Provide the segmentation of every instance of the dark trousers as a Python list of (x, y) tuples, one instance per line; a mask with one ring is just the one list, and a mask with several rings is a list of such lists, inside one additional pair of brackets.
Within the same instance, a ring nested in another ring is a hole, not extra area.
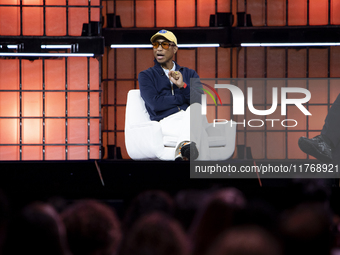
[(321, 132), (322, 135), (324, 135), (332, 142), (333, 146), (333, 158), (336, 162), (340, 162), (340, 94), (339, 94), (329, 110), (325, 120), (325, 123)]

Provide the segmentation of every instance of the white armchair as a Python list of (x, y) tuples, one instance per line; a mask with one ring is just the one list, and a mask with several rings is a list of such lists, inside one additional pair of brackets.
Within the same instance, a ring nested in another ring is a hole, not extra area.
[[(133, 160), (174, 160), (175, 156), (176, 137), (163, 136), (160, 123), (156, 121), (151, 121), (143, 100), (138, 89), (128, 91), (126, 108), (125, 125), (125, 143), (128, 154)], [(209, 139), (209, 152), (211, 160), (225, 160), (229, 158), (233, 155), (235, 147), (236, 131), (236, 125), (231, 126), (227, 125), (216, 125), (214, 128), (212, 123), (206, 129)]]

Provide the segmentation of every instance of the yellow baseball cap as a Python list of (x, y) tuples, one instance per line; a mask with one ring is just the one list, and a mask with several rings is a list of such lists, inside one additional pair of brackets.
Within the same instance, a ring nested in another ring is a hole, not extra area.
[(153, 42), (155, 38), (159, 37), (163, 37), (167, 39), (168, 41), (173, 42), (177, 45), (177, 39), (175, 35), (170, 31), (166, 30), (163, 30), (165, 29), (159, 31), (151, 37), (150, 41)]

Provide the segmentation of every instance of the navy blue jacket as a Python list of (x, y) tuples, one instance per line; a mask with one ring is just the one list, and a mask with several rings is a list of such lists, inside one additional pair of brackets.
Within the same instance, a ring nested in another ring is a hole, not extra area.
[(184, 67), (180, 67), (176, 62), (176, 71), (180, 71), (183, 76), (183, 80), (187, 85), (187, 87), (179, 89), (176, 85), (171, 86), (170, 80), (166, 75), (164, 71), (158, 62), (155, 60), (154, 66), (144, 71), (140, 72), (138, 78), (140, 91), (151, 120), (155, 120), (158, 121), (181, 110), (186, 110), (190, 103), (199, 102), (202, 94), (203, 90), (199, 89), (191, 90), (190, 94), (190, 78), (198, 78), (193, 80), (196, 84), (199, 83), (198, 88), (202, 87), (199, 82), (199, 76), (194, 70)]

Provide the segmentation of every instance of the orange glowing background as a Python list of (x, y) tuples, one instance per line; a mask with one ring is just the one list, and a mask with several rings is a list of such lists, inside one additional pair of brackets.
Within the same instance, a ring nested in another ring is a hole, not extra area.
[[(67, 18), (68, 20), (68, 34), (71, 36), (80, 36), (82, 31), (82, 23), (88, 23), (89, 19), (89, 9), (91, 10), (90, 19), (92, 21), (100, 21), (100, 10), (99, 8), (83, 8), (88, 6), (88, 0), (69, 0), (68, 5), (73, 7), (68, 7), (68, 17), (66, 17), (66, 6), (66, 0), (46, 0), (46, 19), (45, 23), (46, 27), (46, 36), (65, 36), (66, 34)], [(22, 22), (23, 26), (22, 28), (24, 36), (43, 36), (43, 0), (22, 0)], [(0, 6), (0, 35), (6, 35), (15, 36), (20, 35), (20, 0), (0, 0), (0, 5), (18, 5), (18, 7), (14, 6)], [(97, 6), (100, 4), (100, 0), (91, 0), (91, 6)], [(37, 5), (37, 7), (27, 6), (28, 5)], [(59, 7), (48, 7), (50, 6), (61, 6)]]
[[(43, 66), (42, 60), (33, 61), (13, 59), (0, 59), (0, 118), (0, 147), (0, 160), (20, 160), (20, 154), (23, 160), (88, 159), (88, 148), (91, 158), (99, 158), (99, 146), (86, 146), (89, 137), (91, 145), (100, 143), (100, 118), (89, 119), (89, 129), (87, 117), (100, 117), (100, 99), (99, 92), (84, 92), (87, 88), (87, 69), (90, 72), (90, 90), (98, 90), (100, 77), (98, 60), (91, 58), (89, 67), (85, 58), (60, 59), (46, 59)], [(103, 9), (90, 7), (91, 12), (89, 16), (87, 0), (69, 0), (68, 4), (75, 7), (65, 8), (66, 0), (46, 0), (45, 36), (81, 36), (82, 24), (90, 21), (98, 21), (107, 13), (114, 13), (120, 16), (123, 28), (138, 27), (173, 27), (176, 23), (177, 27), (209, 27), (209, 15), (215, 14), (215, 3), (219, 12), (233, 12), (235, 19), (237, 11), (245, 11), (244, 0), (177, 0), (175, 9), (173, 0), (157, 0), (155, 9), (153, 0), (140, 0), (136, 1), (128, 0), (102, 1)], [(180, 65), (195, 69), (202, 78), (215, 78), (244, 77), (245, 72), (248, 78), (263, 78), (265, 73), (268, 78), (283, 78), (287, 70), (287, 77), (306, 77), (307, 66), (310, 77), (327, 77), (328, 53), (326, 49), (295, 50), (289, 48), (286, 67), (284, 49), (267, 49), (266, 54), (263, 48), (234, 49), (224, 48), (212, 49), (200, 48), (196, 50), (181, 49), (177, 55), (177, 60)], [(103, 60), (103, 78), (108, 80), (103, 82), (103, 90), (102, 103), (108, 105), (102, 108), (103, 117), (103, 146), (114, 145), (122, 149), (123, 158), (129, 158), (125, 149), (124, 130), (126, 96), (128, 91), (139, 86), (135, 76), (141, 71), (153, 65), (153, 56), (150, 50), (119, 49), (115, 50), (107, 48)], [(44, 36), (43, 0), (22, 0), (22, 18), (20, 14), (20, 0), (0, 0), (0, 4), (17, 6), (0, 6), (0, 36), (19, 36), (21, 31), (23, 36)], [(247, 133), (247, 136), (238, 135), (236, 144), (246, 144), (250, 146), (267, 143), (267, 158), (285, 158), (286, 145), (288, 149), (288, 158), (305, 158), (294, 142), (299, 136), (306, 135), (304, 131), (288, 133), (288, 143), (283, 142), (286, 138), (284, 132), (268, 133), (265, 141), (263, 132)], [(303, 26), (307, 24), (307, 0), (288, 0), (288, 15), (286, 15), (286, 0), (267, 1), (267, 26)], [(330, 17), (328, 17), (328, 0), (309, 1), (309, 25), (326, 25), (329, 19), (331, 25), (340, 25), (340, 0), (330, 0)], [(265, 8), (263, 0), (247, 0), (247, 13), (251, 14), (253, 26), (265, 26)], [(330, 59), (330, 77), (340, 77), (340, 49), (332, 46), (329, 53)], [(316, 117), (308, 119), (310, 127), (320, 129), (320, 124), (316, 118), (323, 118), (327, 110), (321, 107), (316, 110)], [(340, 92), (339, 86), (331, 84), (330, 88), (331, 102), (336, 98), (332, 97)], [(260, 150), (253, 150), (253, 158), (263, 158), (266, 152)], [(91, 6), (100, 5), (100, 0), (91, 0)], [(64, 90), (66, 81), (68, 86), (67, 100)], [(20, 106), (23, 119), (20, 129)], [(22, 154), (20, 150), (20, 136), (22, 140)], [(267, 59), (267, 70), (263, 69)], [(194, 8), (197, 1), (197, 14)], [(44, 110), (46, 119), (42, 120)], [(91, 97), (88, 105), (88, 93)], [(66, 110), (70, 118), (66, 119)], [(1, 146), (1, 144), (10, 144), (10, 146)], [(69, 145), (65, 147), (66, 138)], [(38, 5), (33, 8), (27, 5)], [(305, 62), (308, 55), (309, 63)], [(20, 85), (23, 91), (19, 93)], [(48, 7), (53, 5), (61, 7)], [(212, 108), (208, 111), (216, 111)]]
[[(24, 59), (0, 59), (0, 160), (69, 160), (98, 159), (100, 155), (100, 127), (99, 63), (98, 59), (76, 58), (70, 57), (68, 58), (50, 59), (29, 61)], [(69, 14), (66, 18), (66, 7), (47, 7), (51, 5), (66, 5), (66, 0), (46, 0), (46, 36), (66, 36), (68, 18), (68, 25), (69, 36), (81, 36), (82, 24), (88, 22), (88, 8), (80, 7), (69, 8)], [(22, 36), (42, 36), (44, 32), (43, 15), (43, 0), (22, 0)], [(20, 36), (20, 0), (0, 0), (0, 4), (18, 5), (18, 7), (0, 6), (0, 36)], [(91, 21), (100, 21), (100, 8), (91, 8)], [(88, 6), (88, 0), (69, 0), (67, 4), (77, 6)], [(100, 0), (91, 1), (91, 5), (99, 5)], [(38, 5), (36, 8), (26, 5)], [(20, 113), (22, 118), (20, 122)]]

